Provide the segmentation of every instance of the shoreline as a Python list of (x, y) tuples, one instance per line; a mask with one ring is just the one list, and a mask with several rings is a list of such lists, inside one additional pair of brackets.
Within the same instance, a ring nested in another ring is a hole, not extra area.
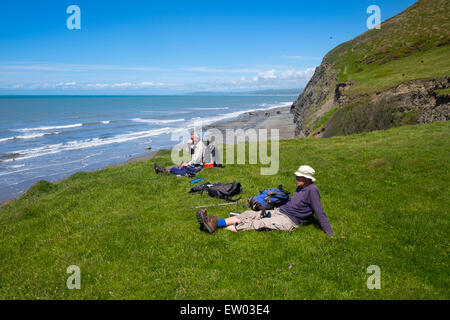
[[(217, 129), (224, 133), (228, 129), (234, 130), (241, 129), (245, 130), (252, 129), (269, 129), (279, 129), (279, 139), (282, 140), (294, 138), (295, 125), (293, 121), (293, 116), (290, 112), (290, 106), (284, 106), (270, 109), (244, 112), (235, 119), (225, 120), (219, 121), (205, 127), (204, 131), (211, 129)], [(95, 172), (113, 167), (122, 166), (131, 163), (141, 162), (151, 160), (161, 149), (157, 149), (153, 150), (148, 150), (147, 153), (139, 156), (133, 157), (125, 161), (106, 165), (98, 169), (85, 172)], [(0, 206), (3, 206), (26, 194), (34, 184), (19, 196), (0, 202)], [(59, 183), (70, 177), (69, 175), (68, 177), (52, 182), (53, 183)]]
[(223, 121), (215, 123), (206, 127), (205, 130), (214, 128), (224, 132), (228, 129), (234, 130), (239, 129), (247, 130), (250, 129), (279, 129), (279, 139), (281, 140), (294, 138), (295, 128), (295, 124), (293, 121), (293, 116), (290, 112), (290, 106), (285, 106), (264, 110), (253, 111), (245, 112), (236, 119)]
[[(205, 131), (209, 129), (217, 129), (224, 133), (226, 129), (233, 129), (231, 130), (241, 129), (245, 130), (252, 129), (279, 129), (280, 131), (279, 139), (282, 140), (295, 138), (294, 133), (295, 129), (295, 125), (292, 114), (290, 112), (290, 106), (285, 106), (271, 109), (245, 112), (236, 119), (219, 121), (205, 127)], [(126, 161), (113, 164), (110, 164), (95, 171), (101, 170), (112, 167), (121, 166), (131, 163), (146, 161), (151, 160), (159, 151), (164, 149), (149, 150), (148, 153), (143, 155), (134, 157)]]
[[(239, 129), (247, 130), (250, 129), (279, 129), (279, 139), (282, 140), (291, 139), (295, 138), (294, 134), (295, 130), (295, 125), (292, 114), (290, 112), (290, 106), (280, 107), (271, 109), (246, 112), (241, 115), (236, 119), (219, 121), (219, 122), (206, 126), (205, 131), (209, 129), (217, 129), (223, 132), (228, 129), (234, 130)], [(150, 160), (160, 151), (165, 149), (158, 149), (153, 151), (149, 151), (148, 154), (135, 157), (123, 162), (108, 165), (97, 170), (102, 170), (111, 167), (126, 165), (125, 164)]]

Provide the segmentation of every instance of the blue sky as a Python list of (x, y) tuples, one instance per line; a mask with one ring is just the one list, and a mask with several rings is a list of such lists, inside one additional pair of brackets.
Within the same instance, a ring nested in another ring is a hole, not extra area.
[[(199, 91), (236, 91), (275, 88), (297, 88), (304, 87), (325, 54), (336, 46), (366, 31), (367, 7), (374, 4), (380, 7), (383, 21), (399, 13), (415, 2), (414, 0), (374, 0), (256, 1), (224, 1), (220, 0), (198, 1), (151, 1), (39, 0), (1, 0), (0, 7), (0, 94), (163, 94)], [(66, 25), (68, 5), (79, 5), (81, 12), (81, 30), (69, 30)]]

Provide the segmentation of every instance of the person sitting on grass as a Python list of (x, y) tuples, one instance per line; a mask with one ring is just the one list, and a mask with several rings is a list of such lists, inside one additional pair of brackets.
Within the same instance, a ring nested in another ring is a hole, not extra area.
[[(320, 194), (317, 186), (313, 183), (316, 179), (314, 177), (315, 173), (314, 169), (309, 166), (303, 165), (295, 172), (297, 189), (290, 200), (285, 204), (280, 207), (269, 211), (246, 211), (239, 215), (224, 219), (219, 219), (214, 216), (208, 216), (206, 209), (201, 209), (197, 211), (196, 216), (202, 230), (213, 234), (219, 228), (225, 228), (233, 232), (249, 230), (270, 230), (291, 231), (302, 225), (310, 223), (315, 212), (321, 227), (328, 235), (333, 236), (333, 231), (325, 213), (322, 208), (320, 198)], [(267, 216), (270, 211), (270, 217)]]
[(155, 171), (157, 174), (162, 173), (166, 173), (168, 172), (176, 175), (187, 176), (194, 176), (198, 172), (203, 169), (203, 155), (206, 147), (198, 134), (191, 133), (191, 142), (188, 144), (191, 150), (192, 158), (189, 162), (178, 165), (170, 166), (163, 168), (159, 167), (155, 162), (154, 165)]

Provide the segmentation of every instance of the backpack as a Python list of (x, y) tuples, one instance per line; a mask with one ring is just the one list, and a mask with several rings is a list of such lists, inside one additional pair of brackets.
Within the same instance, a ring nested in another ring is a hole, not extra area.
[(232, 197), (241, 193), (243, 188), (239, 182), (236, 181), (232, 183), (217, 183), (211, 184), (208, 182), (198, 186), (193, 187), (188, 193), (200, 192), (201, 195), (206, 191), (209, 196), (224, 199), (227, 201), (236, 201), (241, 198), (233, 200)]
[(248, 200), (250, 208), (255, 211), (267, 210), (271, 210), (281, 206), (288, 202), (290, 198), (289, 196), (290, 192), (282, 189), (282, 184), (278, 188), (268, 189), (262, 191), (261, 190), (259, 194)]

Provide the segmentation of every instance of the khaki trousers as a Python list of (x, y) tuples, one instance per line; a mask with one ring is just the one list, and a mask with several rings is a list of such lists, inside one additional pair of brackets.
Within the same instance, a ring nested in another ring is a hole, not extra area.
[(291, 231), (298, 227), (289, 217), (281, 213), (278, 208), (273, 209), (265, 211), (271, 213), (271, 218), (261, 218), (261, 211), (246, 211), (236, 217), (242, 222), (238, 224), (237, 223), (236, 228), (237, 231), (254, 230), (270, 230)]

